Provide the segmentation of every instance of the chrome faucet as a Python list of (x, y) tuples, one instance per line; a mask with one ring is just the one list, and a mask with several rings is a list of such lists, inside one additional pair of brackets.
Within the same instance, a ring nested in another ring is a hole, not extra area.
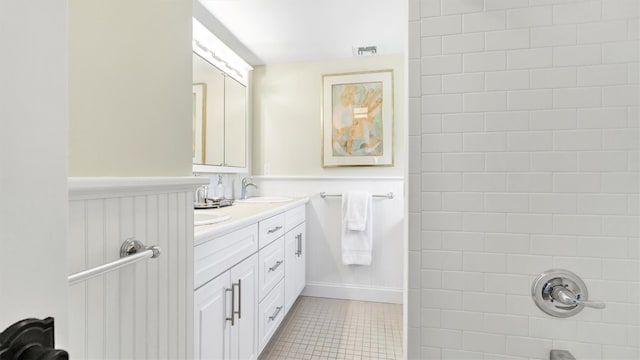
[(246, 199), (247, 197), (247, 189), (249, 186), (253, 186), (256, 190), (259, 187), (255, 184), (251, 182), (250, 183), (251, 179), (246, 177), (242, 179), (242, 186), (241, 195), (241, 199)]

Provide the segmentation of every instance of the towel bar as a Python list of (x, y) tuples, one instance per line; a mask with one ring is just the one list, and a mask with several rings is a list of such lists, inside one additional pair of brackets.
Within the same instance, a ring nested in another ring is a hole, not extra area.
[(139, 241), (134, 239), (127, 239), (121, 246), (120, 254), (121, 258), (112, 262), (73, 274), (68, 276), (69, 284), (73, 284), (117, 269), (134, 263), (147, 258), (156, 258), (160, 256), (160, 248), (154, 245), (148, 247)]
[[(384, 198), (393, 199), (394, 197), (394, 193), (392, 192), (390, 192), (384, 195), (378, 195), (376, 194), (372, 195), (373, 197), (378, 198)], [(321, 198), (332, 197), (339, 197), (343, 195), (341, 194), (328, 194), (325, 192), (320, 192), (320, 194), (319, 194)]]

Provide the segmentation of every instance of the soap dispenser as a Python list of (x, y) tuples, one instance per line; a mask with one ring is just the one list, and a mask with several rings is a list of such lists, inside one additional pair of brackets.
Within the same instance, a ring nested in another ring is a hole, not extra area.
[(216, 186), (214, 191), (214, 195), (216, 198), (223, 199), (225, 198), (225, 188), (223, 183), (222, 182), (222, 175), (219, 175), (218, 178), (218, 182)]

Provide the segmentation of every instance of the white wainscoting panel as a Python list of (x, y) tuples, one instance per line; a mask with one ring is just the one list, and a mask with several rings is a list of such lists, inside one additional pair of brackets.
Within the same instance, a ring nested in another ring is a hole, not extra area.
[(148, 245), (158, 245), (161, 249), (160, 257), (139, 262), (87, 280), (70, 285), (69, 330), (69, 349), (72, 359), (146, 359), (169, 358), (174, 359), (191, 358), (193, 353), (193, 321), (192, 316), (193, 292), (193, 191), (198, 182), (188, 178), (183, 181), (175, 181), (158, 186), (158, 180), (146, 179), (131, 187), (130, 179), (125, 192), (121, 185), (127, 180), (86, 180), (70, 179), (68, 259), (68, 273), (72, 274), (118, 259), (121, 243), (128, 238), (134, 238)]
[[(306, 221), (307, 243), (306, 267), (307, 277), (306, 286), (302, 295), (395, 303), (402, 303), (403, 292), (404, 244), (404, 179), (400, 177), (269, 177), (264, 176), (252, 178), (258, 185), (260, 194), (265, 195), (299, 197), (308, 196), (310, 200), (307, 206), (307, 217)], [(338, 194), (350, 190), (362, 190), (381, 195), (394, 192), (394, 199), (378, 198), (373, 199), (373, 245), (372, 264), (368, 266), (346, 265), (342, 264), (341, 249), (341, 197), (320, 198), (319, 193)]]

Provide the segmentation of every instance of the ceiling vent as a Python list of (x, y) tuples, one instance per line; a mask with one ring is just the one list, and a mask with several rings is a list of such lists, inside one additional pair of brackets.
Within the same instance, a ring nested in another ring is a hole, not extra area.
[(378, 47), (376, 46), (362, 46), (358, 47), (352, 47), (353, 52), (353, 56), (361, 56), (376, 55)]

